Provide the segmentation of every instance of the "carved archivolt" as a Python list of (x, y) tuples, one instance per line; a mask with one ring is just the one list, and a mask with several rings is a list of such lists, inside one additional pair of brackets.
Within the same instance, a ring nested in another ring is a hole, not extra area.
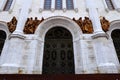
[(107, 32), (110, 26), (110, 22), (108, 20), (107, 21), (105, 17), (102, 17), (102, 19), (100, 19), (101, 24), (103, 31)]
[(17, 23), (17, 20), (15, 16), (14, 16), (10, 22), (7, 22), (7, 24), (8, 28), (11, 33), (15, 31)]
[(43, 17), (41, 20), (36, 19), (38, 18), (36, 16), (34, 20), (33, 20), (32, 16), (31, 18), (27, 18), (27, 20), (25, 24), (24, 30), (23, 30), (25, 34), (34, 34), (35, 31), (38, 26), (44, 19)]
[(91, 20), (87, 17), (83, 18), (85, 19), (83, 21), (81, 16), (77, 21), (74, 17), (73, 20), (74, 21), (80, 26), (80, 27), (83, 33), (89, 33), (87, 34), (92, 33), (93, 33), (93, 26)]

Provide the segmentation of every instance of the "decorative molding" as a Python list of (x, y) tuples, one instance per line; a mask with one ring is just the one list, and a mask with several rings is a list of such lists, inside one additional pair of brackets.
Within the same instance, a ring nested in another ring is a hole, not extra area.
[(79, 39), (83, 39), (83, 35), (81, 34), (83, 34), (81, 28), (78, 26), (80, 25), (78, 25), (70, 18), (63, 16), (54, 16), (47, 18), (39, 25), (34, 34), (39, 36), (40, 38), (41, 36), (41, 40), (44, 41), (44, 36), (45, 36), (47, 31), (52, 28), (55, 27), (60, 26), (65, 28), (69, 30), (71, 33), (73, 37), (73, 41), (75, 41)]
[(74, 8), (74, 10), (77, 14), (78, 11), (78, 8)]
[(42, 13), (43, 9), (41, 8), (39, 8), (39, 12)]
[(27, 38), (22, 34), (11, 34), (10, 36), (9, 34), (9, 39), (14, 38), (18, 38), (23, 39)]
[(119, 25), (120, 27), (120, 20), (115, 20), (111, 22), (110, 25), (109, 29), (106, 33), (110, 36), (109, 39), (113, 39), (111, 37), (112, 30), (113, 31), (117, 29), (120, 29)]

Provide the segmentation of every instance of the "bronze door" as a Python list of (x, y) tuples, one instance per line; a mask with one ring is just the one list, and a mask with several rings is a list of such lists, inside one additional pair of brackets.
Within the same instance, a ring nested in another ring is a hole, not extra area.
[(74, 72), (74, 60), (73, 49), (72, 36), (70, 32), (64, 28), (60, 27), (56, 27), (54, 28), (53, 28), (47, 32), (45, 40), (44, 50), (43, 65), (42, 73), (45, 74), (74, 74), (75, 70)]

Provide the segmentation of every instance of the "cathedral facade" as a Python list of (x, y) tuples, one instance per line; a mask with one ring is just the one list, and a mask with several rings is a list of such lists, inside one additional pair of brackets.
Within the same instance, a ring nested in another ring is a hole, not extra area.
[(0, 74), (88, 74), (109, 73), (120, 73), (120, 0), (22, 0), (0, 0)]

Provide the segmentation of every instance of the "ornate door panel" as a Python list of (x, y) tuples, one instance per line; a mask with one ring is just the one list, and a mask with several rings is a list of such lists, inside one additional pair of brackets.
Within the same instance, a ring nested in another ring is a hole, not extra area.
[[(74, 61), (73, 48), (72, 37), (70, 33), (70, 32), (65, 29), (60, 27), (55, 27), (57, 28), (54, 28), (49, 31), (48, 32), (46, 35), (44, 51), (43, 68), (43, 74), (74, 74)], [(51, 37), (49, 36), (52, 35)]]

